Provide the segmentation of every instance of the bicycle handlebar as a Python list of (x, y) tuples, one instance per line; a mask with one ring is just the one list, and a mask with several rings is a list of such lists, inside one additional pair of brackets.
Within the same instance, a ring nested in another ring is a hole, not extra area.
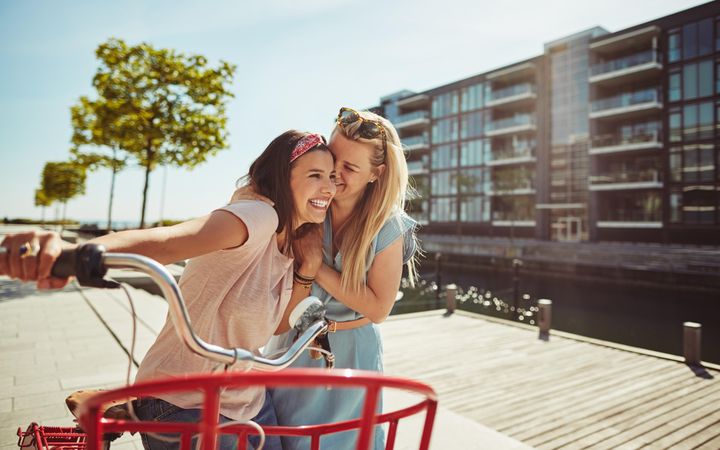
[(135, 254), (117, 253), (106, 253), (103, 246), (95, 244), (84, 244), (72, 250), (64, 250), (56, 261), (52, 269), (52, 276), (63, 277), (75, 276), (82, 286), (107, 288), (118, 287), (117, 283), (103, 278), (109, 268), (120, 268), (131, 269), (147, 274), (159, 287), (169, 306), (169, 313), (179, 337), (192, 351), (201, 356), (228, 365), (240, 361), (248, 361), (253, 363), (253, 368), (265, 371), (277, 371), (291, 364), (314, 339), (327, 330), (328, 326), (324, 317), (313, 321), (299, 336), (292, 346), (282, 355), (272, 359), (260, 357), (247, 350), (240, 348), (229, 349), (205, 342), (195, 334), (181, 292), (174, 278), (163, 265), (147, 257)]

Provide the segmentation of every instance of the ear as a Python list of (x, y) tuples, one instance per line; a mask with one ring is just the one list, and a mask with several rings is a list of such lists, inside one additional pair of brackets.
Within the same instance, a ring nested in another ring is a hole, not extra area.
[(386, 170), (386, 166), (385, 164), (381, 164), (374, 169), (374, 173), (375, 177), (370, 181), (373, 182), (382, 177), (382, 173), (383, 175), (385, 168)]

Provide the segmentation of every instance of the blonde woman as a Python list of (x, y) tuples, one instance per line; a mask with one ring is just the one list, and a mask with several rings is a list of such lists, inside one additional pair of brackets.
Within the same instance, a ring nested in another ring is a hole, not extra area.
[[(376, 371), (383, 371), (381, 337), (376, 324), (385, 320), (393, 307), (400, 282), (404, 263), (411, 262), (417, 246), (415, 236), (416, 223), (403, 212), (408, 176), (406, 163), (397, 132), (387, 120), (370, 112), (341, 108), (328, 146), (335, 157), (336, 193), (324, 224), (323, 263), (315, 276), (312, 293), (326, 304), (328, 318), (336, 322), (328, 336), (335, 359), (335, 367)], [(337, 389), (275, 389), (271, 393), (280, 425), (307, 425), (342, 421), (358, 418), (361, 414), (365, 392), (359, 390)], [(355, 448), (356, 431), (328, 435), (321, 439), (321, 449), (344, 449)], [(309, 438), (283, 438), (283, 449), (288, 450), (309, 448)], [(313, 359), (306, 353), (293, 367), (322, 367), (325, 361)], [(274, 339), (270, 347), (283, 348), (295, 338), (292, 332)], [(384, 437), (381, 427), (376, 427), (374, 449), (384, 449)]]

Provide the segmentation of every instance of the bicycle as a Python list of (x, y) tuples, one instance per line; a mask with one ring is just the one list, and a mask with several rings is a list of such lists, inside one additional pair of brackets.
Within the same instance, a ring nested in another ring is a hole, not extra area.
[[(318, 450), (323, 435), (352, 430), (358, 430), (356, 450), (369, 449), (375, 426), (388, 423), (386, 449), (394, 449), (399, 420), (426, 411), (419, 449), (428, 450), (437, 407), (437, 395), (431, 387), (421, 382), (364, 371), (328, 369), (284, 369), (317, 339), (325, 343), (317, 350), (326, 356), (327, 365), (332, 366), (331, 353), (325, 342), (328, 326), (321, 301), (313, 297), (303, 299), (290, 316), (290, 326), (298, 330), (299, 336), (286, 352), (274, 358), (261, 357), (241, 348), (228, 349), (204, 342), (193, 331), (189, 315), (177, 283), (164, 266), (149, 258), (140, 255), (106, 252), (102, 246), (86, 244), (72, 250), (63, 252), (53, 267), (52, 275), (60, 277), (75, 276), (81, 286), (104, 288), (119, 288), (120, 283), (104, 278), (109, 268), (132, 269), (149, 275), (158, 285), (169, 306), (169, 315), (182, 342), (197, 354), (229, 367), (241, 361), (249, 363), (252, 370), (244, 372), (225, 372), (193, 375), (180, 379), (151, 380), (112, 390), (97, 392), (85, 399), (74, 412), (78, 421), (78, 427), (44, 427), (32, 422), (25, 432), (18, 428), (18, 446), (22, 449), (32, 447), (38, 450), (106, 450), (111, 440), (125, 432), (179, 434), (180, 450), (190, 450), (194, 437), (201, 450), (215, 449), (219, 434), (235, 434), (238, 438), (238, 450), (247, 449), (247, 436), (260, 435), (260, 449), (266, 435), (309, 437), (312, 450)], [(341, 422), (296, 427), (282, 426), (260, 426), (239, 422), (219, 423), (220, 391), (229, 388), (246, 388), (251, 386), (274, 387), (299, 387), (360, 388), (365, 390), (365, 404), (360, 418)], [(133, 419), (131, 399), (198, 389), (204, 393), (201, 422), (146, 422)], [(378, 397), (384, 388), (415, 392), (423, 397), (421, 401), (395, 411), (380, 413), (376, 411)], [(119, 407), (107, 405), (119, 405), (130, 413), (130, 417), (105, 412)]]

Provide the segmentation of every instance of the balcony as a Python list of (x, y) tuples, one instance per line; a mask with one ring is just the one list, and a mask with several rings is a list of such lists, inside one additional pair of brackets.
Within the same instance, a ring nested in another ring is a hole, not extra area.
[(486, 105), (488, 107), (510, 106), (515, 107), (522, 107), (533, 101), (537, 98), (535, 86), (529, 83), (523, 83), (492, 91), (490, 98)]
[(535, 147), (525, 146), (523, 147), (510, 147), (497, 149), (493, 148), (492, 153), (492, 160), (486, 162), (486, 165), (491, 166), (500, 166), (517, 164), (534, 163), (536, 162), (535, 151)]
[(661, 73), (663, 67), (661, 54), (656, 50), (647, 50), (624, 57), (593, 65), (590, 69), (590, 75), (589, 82), (599, 85), (614, 85), (634, 82), (641, 79), (657, 75)]
[(398, 100), (396, 104), (399, 107), (405, 109), (419, 108), (428, 105), (430, 101), (430, 97), (425, 94), (417, 94)]
[(519, 227), (533, 227), (537, 224), (531, 215), (526, 215), (520, 214), (514, 211), (493, 211), (492, 216), (493, 217), (491, 222), (492, 226)]
[(486, 194), (490, 196), (526, 195), (535, 195), (535, 190), (531, 182), (505, 183), (499, 183), (497, 182), (491, 185), (490, 190)]
[(590, 149), (588, 153), (591, 155), (598, 155), (634, 151), (645, 150), (662, 149), (663, 145), (658, 131), (654, 131), (649, 133), (642, 133), (630, 136), (625, 136), (617, 134), (606, 134), (593, 137)]
[(405, 130), (414, 129), (420, 127), (427, 127), (430, 122), (429, 115), (429, 111), (417, 111), (405, 114), (398, 116), (394, 124), (397, 130)]
[(535, 116), (528, 114), (516, 115), (512, 117), (498, 120), (488, 123), (485, 132), (486, 136), (496, 136), (513, 133), (527, 132), (536, 130)]
[(601, 217), (597, 222), (597, 228), (636, 228), (655, 229), (663, 227), (662, 220), (662, 215), (660, 210), (651, 210), (649, 211), (639, 209), (635, 210), (614, 210), (605, 217)]
[(424, 175), (428, 174), (428, 164), (424, 161), (411, 161), (407, 163), (408, 171), (408, 175), (412, 176), (419, 175)]
[(418, 151), (425, 150), (429, 149), (429, 136), (426, 132), (422, 134), (402, 139), (406, 151)]
[(661, 111), (663, 107), (661, 94), (657, 89), (652, 88), (639, 91), (625, 93), (614, 96), (596, 100), (591, 103), (590, 119), (594, 119), (613, 118), (613, 119), (638, 117), (654, 113)]
[(594, 175), (589, 177), (589, 191), (610, 191), (640, 189), (659, 189), (663, 188), (663, 184), (661, 174), (656, 170), (641, 170), (643, 171), (625, 172), (613, 172), (601, 175)]

